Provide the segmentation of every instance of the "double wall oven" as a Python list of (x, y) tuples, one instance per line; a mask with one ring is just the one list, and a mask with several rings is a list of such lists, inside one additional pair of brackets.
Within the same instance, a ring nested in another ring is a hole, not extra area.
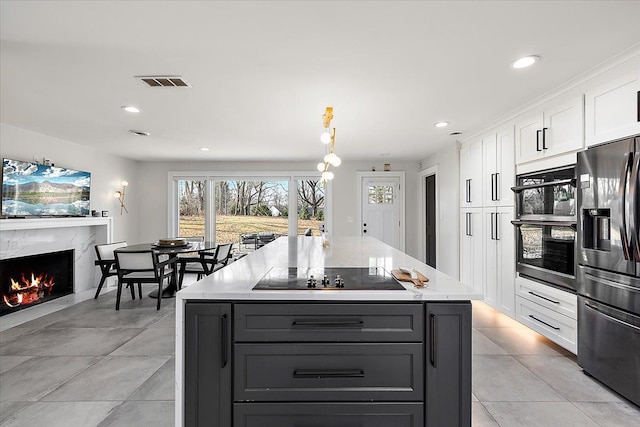
[(517, 271), (522, 276), (572, 292), (576, 292), (575, 249), (577, 222), (576, 211), (577, 204), (575, 198), (576, 190), (575, 167), (571, 166), (517, 175), (516, 186), (511, 189), (516, 193), (516, 220), (512, 221), (516, 228)]

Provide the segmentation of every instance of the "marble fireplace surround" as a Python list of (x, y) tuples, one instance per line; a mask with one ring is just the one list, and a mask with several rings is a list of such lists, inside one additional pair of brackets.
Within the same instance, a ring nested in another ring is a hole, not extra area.
[(100, 271), (95, 265), (95, 245), (113, 242), (113, 217), (82, 217), (80, 218), (46, 218), (24, 219), (0, 219), (0, 258), (5, 259), (70, 249), (75, 249), (74, 266), (74, 293), (96, 288), (100, 275)]

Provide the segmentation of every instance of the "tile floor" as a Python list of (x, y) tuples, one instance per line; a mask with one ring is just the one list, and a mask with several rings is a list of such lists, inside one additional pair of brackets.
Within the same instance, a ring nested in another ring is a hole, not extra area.
[[(155, 300), (146, 297), (141, 301), (124, 298), (120, 312), (114, 311), (115, 291), (100, 295), (99, 300), (71, 301), (69, 306), (28, 321), (15, 322), (15, 318), (0, 319), (0, 426), (45, 426), (172, 426), (174, 422), (174, 369), (175, 299), (164, 300), (160, 312), (155, 311)], [(473, 302), (473, 426), (637, 426), (640, 419), (640, 409), (585, 375), (577, 365), (573, 355), (532, 331), (480, 302)]]

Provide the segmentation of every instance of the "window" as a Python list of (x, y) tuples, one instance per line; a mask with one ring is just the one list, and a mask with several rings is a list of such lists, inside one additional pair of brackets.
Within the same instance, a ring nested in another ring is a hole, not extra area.
[(368, 185), (368, 204), (393, 204), (393, 186), (373, 185)]
[[(330, 225), (326, 216), (327, 190), (317, 176), (309, 176), (307, 172), (300, 173), (228, 172), (220, 174), (197, 172), (186, 174), (175, 172), (169, 172), (171, 183), (169, 202), (170, 212), (168, 230), (168, 236), (204, 236), (206, 241), (233, 242), (235, 250), (254, 250), (272, 235), (276, 238), (281, 236), (310, 233), (319, 237), (322, 224), (329, 230)], [(258, 239), (251, 238), (251, 234), (260, 235)]]

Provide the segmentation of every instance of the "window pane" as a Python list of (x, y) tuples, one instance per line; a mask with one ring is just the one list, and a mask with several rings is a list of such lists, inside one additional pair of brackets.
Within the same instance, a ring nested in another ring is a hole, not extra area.
[(298, 220), (298, 235), (303, 235), (310, 231), (312, 236), (320, 236), (320, 225), (324, 223), (325, 203), (325, 188), (321, 181), (317, 180), (297, 180), (297, 198)]
[(184, 237), (205, 236), (205, 206), (206, 180), (178, 180), (179, 216), (179, 226), (178, 235)]
[(368, 204), (393, 204), (393, 186), (382, 186), (368, 185)]
[(216, 181), (215, 186), (216, 208), (216, 242), (233, 242), (238, 250), (254, 250), (274, 238), (287, 235), (288, 229), (288, 181), (228, 181)]

